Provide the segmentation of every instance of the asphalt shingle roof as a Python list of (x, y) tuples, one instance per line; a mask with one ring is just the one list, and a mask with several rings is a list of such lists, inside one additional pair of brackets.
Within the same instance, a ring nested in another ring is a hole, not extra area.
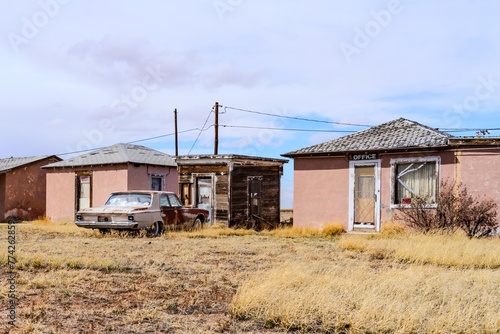
[(400, 118), (395, 120), (329, 141), (290, 152), (282, 156), (292, 157), (297, 155), (337, 153), (366, 151), (389, 150), (430, 147), (444, 147), (448, 146), (448, 139), (454, 137), (449, 134), (426, 126), (414, 121), (403, 118)]
[(50, 155), (43, 155), (45, 156), (41, 156), (19, 157), (15, 157), (0, 159), (0, 173), (5, 173), (13, 169), (30, 164), (31, 163), (35, 162), (51, 157)]
[(133, 163), (176, 167), (176, 164), (172, 156), (143, 146), (130, 144), (119, 143), (99, 150), (88, 153), (72, 158), (47, 165), (44, 167), (71, 167), (95, 165), (115, 164), (124, 163)]

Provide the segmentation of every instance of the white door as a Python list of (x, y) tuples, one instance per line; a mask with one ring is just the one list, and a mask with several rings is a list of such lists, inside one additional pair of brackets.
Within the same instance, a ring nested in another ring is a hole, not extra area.
[(350, 167), (350, 171), (349, 226), (350, 231), (356, 230), (375, 231), (379, 231), (380, 221), (380, 205), (379, 174), (380, 170), (378, 161), (365, 161), (361, 162), (351, 162)]

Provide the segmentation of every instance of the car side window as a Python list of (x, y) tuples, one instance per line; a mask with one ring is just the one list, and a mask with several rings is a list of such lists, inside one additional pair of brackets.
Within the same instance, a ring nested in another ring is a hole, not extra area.
[(170, 204), (167, 197), (167, 194), (161, 194), (160, 199), (160, 206), (170, 206)]
[(168, 194), (169, 200), (172, 205), (173, 206), (177, 206), (175, 207), (181, 206), (182, 206), (182, 205), (178, 199), (174, 194)]

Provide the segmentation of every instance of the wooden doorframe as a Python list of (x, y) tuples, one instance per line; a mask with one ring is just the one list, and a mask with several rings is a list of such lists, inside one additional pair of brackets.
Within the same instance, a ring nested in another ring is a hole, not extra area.
[(374, 219), (375, 221), (374, 232), (380, 231), (380, 180), (381, 162), (379, 158), (375, 160), (351, 161), (349, 163), (349, 200), (348, 231), (354, 231), (354, 222), (355, 196), (354, 192), (355, 186), (355, 168), (359, 166), (373, 166), (375, 174), (375, 195), (376, 195)]

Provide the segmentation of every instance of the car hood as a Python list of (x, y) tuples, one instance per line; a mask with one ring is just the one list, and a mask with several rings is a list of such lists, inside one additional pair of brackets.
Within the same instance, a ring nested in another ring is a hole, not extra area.
[(121, 214), (132, 213), (146, 210), (150, 208), (149, 206), (125, 206), (127, 207), (119, 206), (102, 206), (98, 207), (94, 207), (81, 210), (77, 213), (84, 214), (96, 214), (100, 213), (107, 214)]

